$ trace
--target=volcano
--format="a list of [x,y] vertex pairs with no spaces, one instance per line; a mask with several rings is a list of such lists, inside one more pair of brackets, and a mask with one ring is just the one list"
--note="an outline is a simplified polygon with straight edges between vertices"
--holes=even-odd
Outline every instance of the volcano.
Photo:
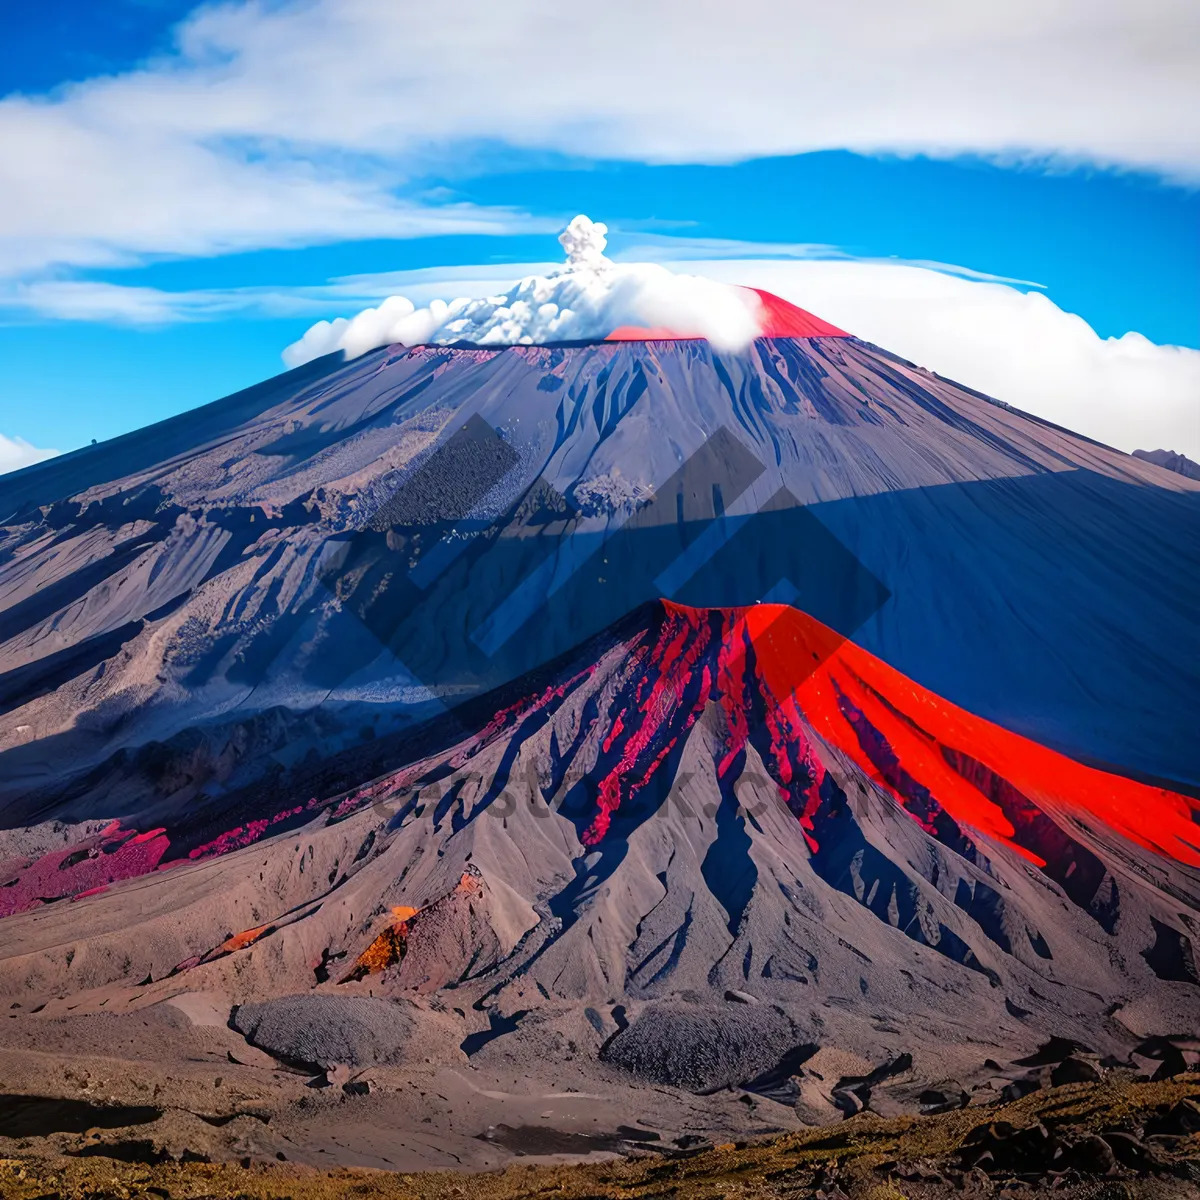
[[[762,292],[759,338],[735,353],[661,327],[620,326],[605,340],[542,346],[398,345],[318,359],[264,384],[152,427],[0,478],[0,1000],[10,1009],[8,1070],[35,1085],[58,1051],[102,1074],[122,1059],[190,1114],[211,1069],[146,1064],[134,1041],[239,1078],[275,1116],[254,1152],[313,1136],[315,1118],[273,1070],[362,1074],[378,1130],[429,1115],[406,1088],[458,1098],[408,1163],[495,1162],[501,1150],[475,1136],[514,1107],[575,1091],[626,1115],[653,1090],[659,1127],[682,1135],[691,1120],[713,1136],[875,1111],[916,1111],[1038,1086],[1037,1072],[1073,1055],[1089,1070],[1185,1063],[1180,1034],[1200,1025],[1200,765],[1194,736],[1200,714],[1200,485],[944,380]],[[234,1134],[172,1116],[171,1135],[233,1154]],[[381,1165],[381,1134],[356,1134],[337,1151],[343,1161]]]

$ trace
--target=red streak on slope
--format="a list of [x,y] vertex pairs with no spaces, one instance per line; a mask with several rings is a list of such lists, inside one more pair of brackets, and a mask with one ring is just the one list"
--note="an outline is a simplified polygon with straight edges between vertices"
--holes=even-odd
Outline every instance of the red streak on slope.
[[611,332],[605,340],[610,342],[617,341],[700,340],[698,335],[678,333],[665,326],[641,327],[628,325],[619,327]]
[[[623,642],[622,684],[601,742],[596,810],[581,840],[593,846],[607,834],[614,814],[655,778],[711,702],[719,705],[724,717],[726,741],[714,763],[723,788],[754,741],[783,801],[798,820],[811,850],[819,850],[814,834],[830,746],[840,751],[930,834],[954,846],[971,833],[1006,846],[1041,868],[1050,866],[1038,850],[1060,857],[1066,831],[1047,833],[1048,818],[1109,830],[1148,850],[1200,868],[1200,801],[1086,766],[958,708],[795,608],[765,604],[743,609],[695,609],[663,601],[663,618]],[[34,859],[0,861],[0,918],[60,899],[98,894],[111,883],[246,847],[302,813],[330,809],[330,819],[340,819],[372,803],[394,798],[423,779],[430,764],[416,763],[336,797],[313,799],[229,830],[172,863],[162,862],[171,844],[161,828],[138,834],[114,821],[98,835]],[[446,761],[455,769],[536,714],[552,712],[602,665],[598,662],[499,711],[479,732],[458,745]]]
[[[580,838],[585,845],[597,844],[608,830],[612,815],[622,803],[622,784],[628,782],[624,795],[628,798],[644,787],[666,760],[682,732],[688,731],[702,710],[711,689],[711,674],[706,670],[702,673],[700,697],[678,725],[676,721],[687,685],[707,645],[708,629],[705,610],[679,610],[683,619],[677,622],[666,642],[661,636],[649,662],[659,670],[648,696],[643,702],[639,685],[638,705],[645,719],[627,735],[620,759],[600,781],[597,816]],[[637,765],[648,751],[653,757],[639,773]]]
[[121,828],[119,821],[113,821],[99,834],[33,860],[21,859],[0,862],[0,918],[25,911],[59,899],[101,894],[111,883],[146,874],[156,868],[169,847],[169,841],[160,828],[135,835],[135,831]]
[[776,701],[792,695],[807,722],[821,737],[851,757],[867,774],[911,812],[913,796],[887,780],[877,758],[848,721],[838,695],[848,698],[886,741],[904,773],[923,788],[957,822],[1039,861],[1013,840],[1016,830],[999,805],[951,768],[941,750],[963,750],[1032,799],[1092,826],[1105,825],[1143,848],[1200,867],[1200,803],[1185,796],[1089,767],[971,714],[932,693],[805,614],[783,605],[761,605],[740,611],[755,648],[758,668]]
[[526,697],[497,712],[479,733],[470,738],[455,754],[450,761],[453,766],[460,766],[476,753],[497,739],[508,729],[531,714],[537,712],[562,700],[580,681],[594,673],[599,664],[594,664],[561,684],[549,686],[537,696]]
[[724,716],[726,745],[714,760],[719,781],[737,769],[757,728],[766,738],[755,742],[784,802],[796,816],[812,851],[819,850],[814,834],[830,746],[837,748],[930,834],[951,845],[982,838],[1007,846],[1040,868],[1049,866],[1038,850],[1054,849],[1039,823],[1047,814],[1097,830],[1103,825],[1146,849],[1200,867],[1200,803],[1178,794],[1091,768],[969,713],[931,693],[806,614],[782,604],[734,610],[694,609],[663,601],[665,615],[652,642],[629,655],[624,686],[604,740],[595,814],[580,840],[594,846],[608,834],[614,814],[653,778],[710,703],[719,704]]
[[762,305],[760,316],[763,337],[849,337],[848,333],[770,292],[760,289],[749,289],[756,293]]

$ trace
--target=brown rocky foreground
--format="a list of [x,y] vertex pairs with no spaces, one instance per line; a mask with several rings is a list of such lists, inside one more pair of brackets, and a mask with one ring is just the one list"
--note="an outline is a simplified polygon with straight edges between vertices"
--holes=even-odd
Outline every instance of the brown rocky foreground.
[[[1148,1084],[1116,1080],[1068,1085],[1037,1092],[1007,1104],[962,1109],[933,1116],[883,1119],[866,1112],[837,1125],[762,1140],[693,1148],[597,1162],[511,1167],[499,1172],[402,1174],[346,1169],[324,1172],[280,1164],[212,1164],[171,1160],[132,1162],[98,1156],[0,1159],[0,1194],[8,1200],[210,1200],[323,1200],[334,1197],[428,1200],[455,1197],[502,1200],[544,1196],[570,1198],[678,1197],[683,1198],[816,1196],[819,1200],[885,1200],[966,1195],[1022,1197],[1052,1189],[1064,1197],[1200,1197],[1200,1076],[1191,1074]],[[134,1158],[139,1147],[129,1144],[119,1152]],[[143,1159],[155,1158],[148,1142]]]

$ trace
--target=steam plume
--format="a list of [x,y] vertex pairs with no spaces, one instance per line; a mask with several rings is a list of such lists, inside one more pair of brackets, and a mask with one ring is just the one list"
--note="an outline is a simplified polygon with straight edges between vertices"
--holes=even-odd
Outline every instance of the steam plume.
[[405,297],[393,296],[353,317],[318,322],[282,353],[289,368],[341,349],[349,360],[379,346],[466,343],[492,346],[602,339],[622,326],[668,329],[680,335],[702,337],[723,351],[744,348],[760,331],[757,317],[758,301],[753,292],[697,276],[676,274],[656,264],[616,264],[605,256],[607,227],[579,214],[558,238],[567,255],[564,265],[546,276],[528,276],[504,294],[480,299],[460,298],[418,309]]

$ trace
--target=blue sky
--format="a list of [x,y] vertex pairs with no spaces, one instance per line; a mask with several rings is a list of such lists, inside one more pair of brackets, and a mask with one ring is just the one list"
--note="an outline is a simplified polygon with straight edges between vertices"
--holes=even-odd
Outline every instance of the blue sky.
[[[678,26],[676,0],[614,0],[604,26],[571,26],[559,8],[528,0],[500,15],[481,5],[465,40],[432,15],[375,0],[196,7],[181,0],[111,0],[102,14],[83,0],[48,0],[7,13],[0,73],[0,190],[18,202],[0,221],[0,437],[66,451],[207,401],[281,370],[280,352],[318,318],[350,314],[392,289],[362,278],[458,265],[501,276],[504,266],[557,260],[556,230],[579,211],[610,225],[609,251],[741,275],[773,272],[800,302],[821,297],[859,332],[970,375],[964,382],[1035,398],[1084,354],[1077,410],[1086,421],[1086,379],[1125,381],[1106,402],[1134,414],[1146,396],[1177,396],[1145,432],[1190,446],[1196,411],[1182,406],[1200,361],[1160,347],[1200,348],[1200,141],[1188,116],[1200,103],[1197,23],[1187,4],[1158,0],[1105,25],[1082,0],[1064,0],[1051,19],[1024,0],[1009,14],[967,19],[940,0],[922,0],[933,34],[910,45],[879,0],[858,0],[845,17],[753,0],[734,26],[714,7],[709,32]],[[1007,360],[1003,337],[1052,342],[1060,328],[1064,363],[1030,357],[1027,382]],[[774,17],[775,39],[756,34],[752,8]],[[1116,424],[1112,435],[1138,441],[1139,427]],[[946,306],[970,325],[950,335]],[[1151,343],[1110,346],[1132,330]],[[944,296],[926,277],[931,269],[949,280]],[[632,43],[620,33],[623,19],[642,31]],[[416,290],[439,291],[428,270]],[[895,292],[890,312],[874,301]]]

